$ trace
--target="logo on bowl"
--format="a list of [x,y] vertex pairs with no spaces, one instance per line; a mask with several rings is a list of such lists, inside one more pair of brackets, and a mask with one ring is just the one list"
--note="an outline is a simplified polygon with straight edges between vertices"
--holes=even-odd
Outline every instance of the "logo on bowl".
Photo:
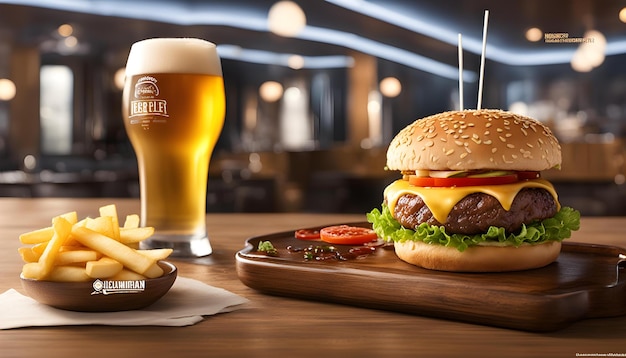
[[133,280],[123,281],[103,280],[97,279],[93,282],[92,286],[94,290],[90,295],[96,295],[101,294],[106,295],[115,294],[138,293],[142,293],[145,289],[145,280]]

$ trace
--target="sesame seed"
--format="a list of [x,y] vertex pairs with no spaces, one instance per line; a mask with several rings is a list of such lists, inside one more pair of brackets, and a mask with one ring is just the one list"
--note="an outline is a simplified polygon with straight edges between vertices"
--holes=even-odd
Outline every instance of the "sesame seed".
[[491,145],[492,143],[492,141],[490,140],[486,140],[482,142],[487,145]]
[[508,147],[506,148],[511,148],[511,149],[516,147],[512,144],[508,143],[506,146]]
[[459,157],[462,159],[466,158],[468,155],[468,153],[464,152],[465,153],[461,153]]
[[501,136],[499,136],[499,138],[502,142],[506,142],[506,138],[505,138]]

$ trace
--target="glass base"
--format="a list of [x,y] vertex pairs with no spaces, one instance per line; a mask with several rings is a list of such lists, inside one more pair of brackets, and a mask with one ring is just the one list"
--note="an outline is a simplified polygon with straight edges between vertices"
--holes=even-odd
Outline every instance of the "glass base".
[[209,256],[212,252],[212,248],[208,236],[196,237],[192,237],[184,235],[160,235],[156,234],[148,239],[141,242],[140,247],[142,249],[146,249],[169,248],[174,249],[170,257],[177,257],[184,258]]

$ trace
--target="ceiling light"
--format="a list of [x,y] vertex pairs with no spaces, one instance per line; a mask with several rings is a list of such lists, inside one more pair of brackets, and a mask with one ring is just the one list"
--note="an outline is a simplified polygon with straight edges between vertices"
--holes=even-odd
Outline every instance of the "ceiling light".
[[401,93],[402,87],[401,83],[397,78],[393,77],[389,77],[382,79],[379,85],[380,90],[382,94],[386,97],[392,98],[396,97]]
[[299,55],[290,55],[287,61],[289,67],[296,70],[304,67],[305,61],[303,57]]
[[4,101],[8,101],[13,99],[15,97],[16,93],[16,87],[13,81],[12,81],[8,79],[0,79],[0,100]]
[[626,7],[625,7],[621,9],[619,13],[619,18],[622,22],[626,23]]
[[540,41],[543,37],[543,32],[538,28],[534,27],[527,30],[525,36],[528,41],[532,42],[536,42]]
[[63,40],[65,46],[69,48],[73,48],[77,46],[78,44],[78,40],[76,37],[72,36],[67,36],[69,37],[66,37],[64,41]]
[[579,46],[572,57],[571,64],[573,69],[579,72],[589,72],[594,68],[599,66],[605,61],[606,41],[605,36],[600,32],[596,30],[590,30],[584,33],[584,41]]
[[306,17],[304,12],[297,4],[292,1],[279,1],[270,8],[268,15],[268,27],[270,31],[280,36],[291,37],[295,36],[302,31],[302,30],[306,25]]
[[283,93],[283,87],[280,83],[273,81],[267,81],[262,84],[259,89],[259,94],[262,99],[267,102],[276,102],[282,97]]
[[63,24],[58,27],[57,31],[60,36],[65,37],[71,36],[73,32],[73,28],[72,25],[68,24]]

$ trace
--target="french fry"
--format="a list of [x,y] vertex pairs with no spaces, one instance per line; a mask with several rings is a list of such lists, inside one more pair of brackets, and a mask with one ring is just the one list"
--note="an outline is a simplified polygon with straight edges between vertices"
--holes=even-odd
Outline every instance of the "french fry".
[[42,279],[42,265],[38,262],[30,262],[32,263],[27,263],[23,265],[22,271],[22,275],[24,278],[33,279],[39,280]]
[[86,222],[85,227],[108,237],[115,239],[115,233],[113,219],[108,216],[101,216],[96,218],[88,218]]
[[124,223],[123,228],[127,229],[138,228],[140,224],[140,219],[138,215],[136,214],[130,214],[132,215],[127,215]]
[[72,211],[61,215],[58,215],[63,218],[69,222],[72,225],[76,224],[78,220],[77,212],[76,211]]
[[123,281],[134,280],[142,280],[146,279],[146,277],[135,272],[127,269],[122,269],[119,273],[109,278],[111,280],[119,280]]
[[34,252],[31,247],[20,247],[19,249],[18,247],[18,252],[20,255],[23,261],[26,263],[38,262],[40,256],[41,255]]
[[54,262],[58,254],[60,248],[65,242],[71,233],[72,227],[71,223],[61,216],[53,218],[54,235],[48,243],[38,262],[41,266],[41,270],[39,279],[45,279],[50,273],[54,266]]
[[159,277],[163,274],[163,270],[156,264],[156,260],[147,257],[139,253],[135,250],[117,241],[99,233],[84,227],[74,227],[72,230],[73,237],[84,245],[102,253],[102,254],[120,262],[126,267],[149,278]]
[[45,250],[49,242],[48,240],[47,242],[43,242],[39,244],[36,244],[31,247],[32,251],[38,255],[39,256],[41,256]]
[[57,257],[55,264],[59,266],[63,265],[67,265],[79,263],[86,263],[90,261],[94,261],[98,260],[101,256],[97,251],[91,250],[68,250],[66,251],[60,251]]
[[140,254],[144,255],[157,261],[166,259],[166,258],[170,256],[173,251],[173,249],[169,248],[164,248],[162,249],[157,249],[141,250],[137,250]]
[[84,282],[93,279],[87,275],[84,267],[74,266],[57,266],[53,268],[53,269],[47,279],[47,280],[51,281],[74,282]]
[[119,240],[119,222],[116,205],[112,204],[111,205],[107,205],[99,208],[99,212],[102,218],[103,217],[110,217],[112,221],[113,236],[111,237],[115,239],[115,240]]
[[119,273],[124,267],[121,263],[115,260],[108,257],[103,257],[97,261],[90,261],[86,263],[85,271],[87,275],[93,278],[109,278]]
[[119,241],[125,244],[136,243],[140,242],[148,238],[153,235],[154,231],[154,227],[139,227],[137,228],[124,228],[120,229]]
[[36,230],[26,233],[19,235],[19,239],[22,244],[36,244],[49,241],[52,237],[54,235],[54,231],[53,227],[48,227]]

